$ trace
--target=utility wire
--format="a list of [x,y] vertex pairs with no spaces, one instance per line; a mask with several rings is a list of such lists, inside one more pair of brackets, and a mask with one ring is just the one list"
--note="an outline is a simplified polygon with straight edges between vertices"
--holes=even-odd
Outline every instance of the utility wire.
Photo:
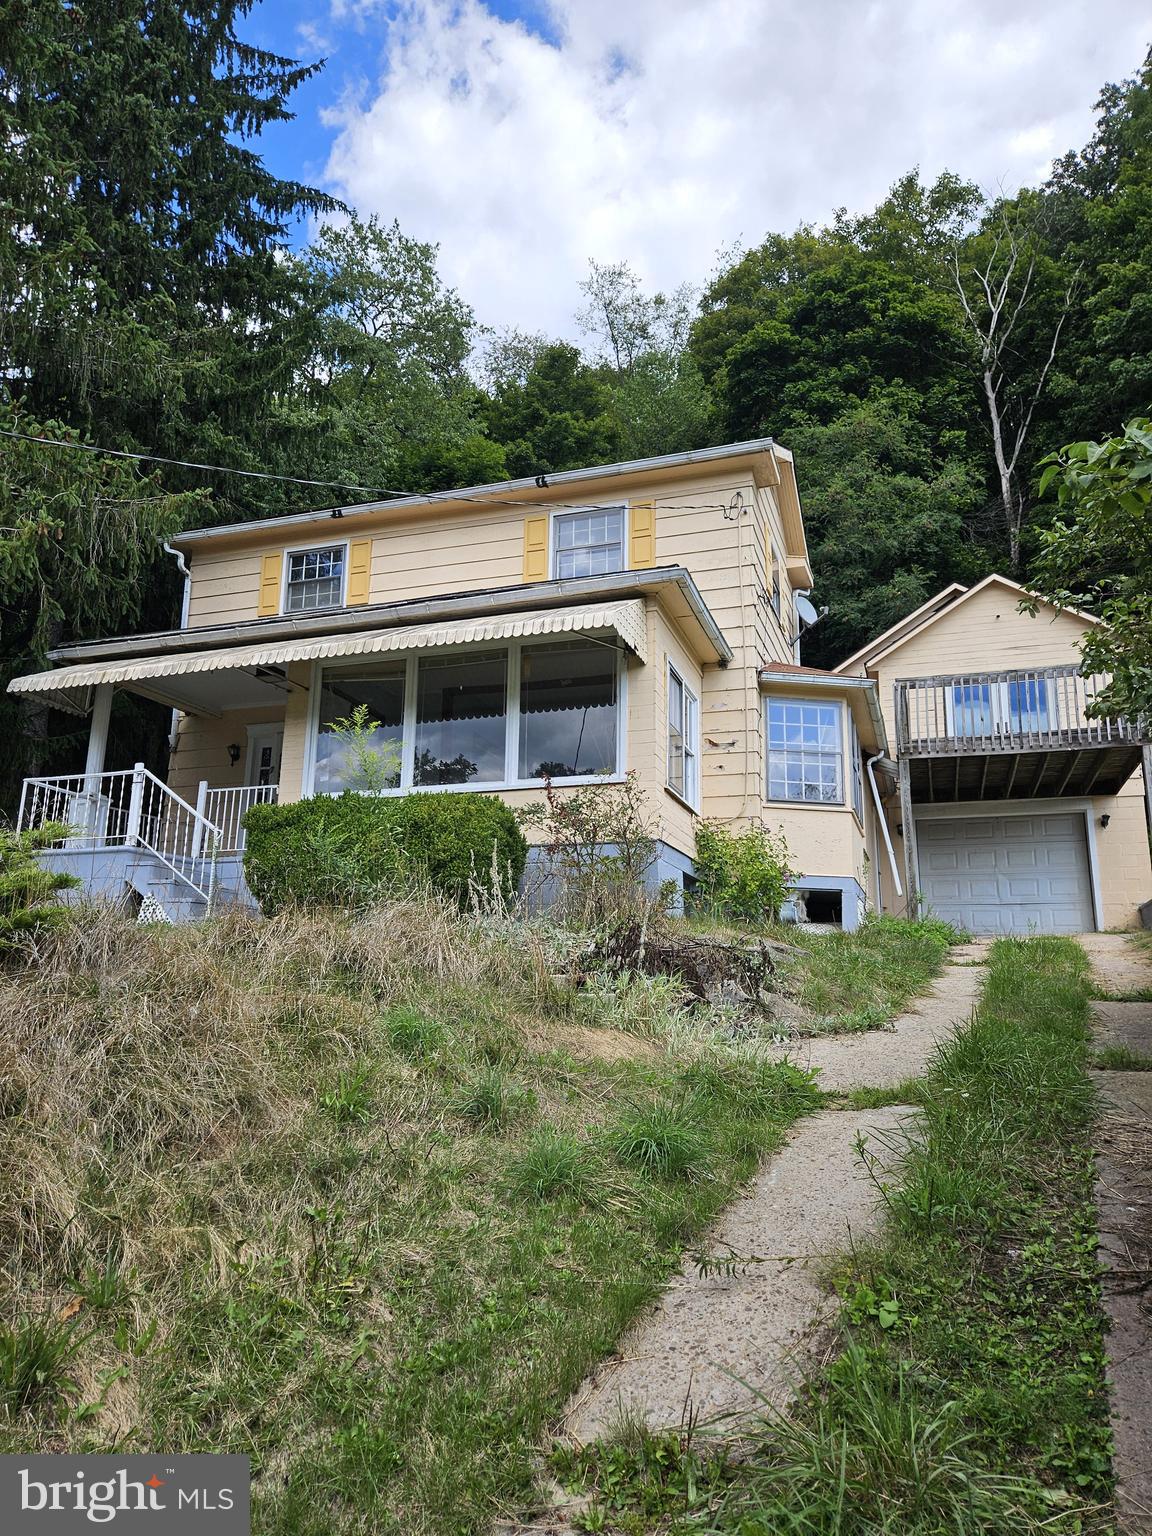
[[[481,494],[466,494],[456,491],[424,493],[407,490],[366,487],[347,482],[328,481],[182,460],[152,454],[110,449],[87,443],[57,439],[0,428],[0,436],[54,448],[75,450],[132,461],[162,464],[201,472],[225,474],[308,487],[352,491],[379,499],[418,499],[425,501],[470,502],[492,506],[568,508],[586,510],[589,503],[493,497]],[[687,502],[672,497],[678,506],[687,509],[724,511],[722,502]]]

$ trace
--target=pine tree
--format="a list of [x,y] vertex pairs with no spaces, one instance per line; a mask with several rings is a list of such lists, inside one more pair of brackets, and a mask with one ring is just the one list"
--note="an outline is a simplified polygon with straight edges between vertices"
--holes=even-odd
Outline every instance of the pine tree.
[[[270,124],[289,119],[288,98],[320,65],[302,65],[243,42],[235,30],[254,0],[151,0],[137,7],[118,0],[9,0],[0,29],[0,363],[9,391],[37,415],[58,417],[109,444],[244,466],[261,451],[261,423],[269,401],[291,382],[297,357],[294,335],[306,308],[300,266],[281,259],[294,220],[339,208],[331,197],[270,173],[250,144]],[[242,481],[219,483],[220,515],[244,512]]]

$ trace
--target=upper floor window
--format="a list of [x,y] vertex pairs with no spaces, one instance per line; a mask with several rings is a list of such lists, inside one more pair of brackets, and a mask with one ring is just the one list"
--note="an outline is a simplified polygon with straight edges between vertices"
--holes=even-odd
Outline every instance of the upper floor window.
[[626,568],[624,543],[625,535],[625,513],[622,507],[557,514],[553,520],[553,576],[558,579],[597,575],[621,571]]
[[667,787],[693,807],[697,805],[699,794],[699,702],[673,667],[668,668],[668,748]]
[[843,761],[841,704],[779,697],[767,699],[767,794],[769,799],[843,805]]
[[345,563],[345,546],[336,546],[293,552],[288,555],[288,563],[285,598],[285,612],[307,612],[338,606],[343,602]]

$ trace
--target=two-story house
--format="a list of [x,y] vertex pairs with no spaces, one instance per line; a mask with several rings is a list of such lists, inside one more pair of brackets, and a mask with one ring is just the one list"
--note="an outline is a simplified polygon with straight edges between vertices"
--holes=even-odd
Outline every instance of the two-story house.
[[[338,792],[351,784],[345,741],[335,726],[363,704],[393,765],[394,792],[499,794],[514,805],[538,797],[545,777],[560,787],[637,774],[659,850],[654,880],[691,883],[697,818],[782,827],[798,871],[798,912],[853,927],[869,907],[903,911],[910,891],[951,912],[939,875],[935,804],[960,804],[969,779],[953,775],[951,800],[909,724],[906,671],[891,672],[889,653],[937,668],[936,653],[921,636],[962,593],[954,588],[833,673],[804,668],[799,657],[800,618],[812,580],[792,456],[769,438],[693,452],[425,496],[412,496],[188,532],[173,542],[186,585],[181,628],[60,648],[51,670],[15,679],[9,687],[91,718],[85,772],[26,783],[20,822],[66,821],[73,833],[50,857],[81,874],[89,893],[152,900],[171,915],[197,915],[218,893],[242,900],[242,815],[253,802]],[[1079,733],[1046,679],[1042,696],[1025,691],[1051,783],[1030,759],[1010,780],[988,770],[972,798],[1059,800],[1116,819],[1141,796],[1119,793],[1141,756],[1133,733],[1122,723],[1085,724],[1081,679]],[[1113,869],[1106,840],[1085,832],[1086,881],[1117,893],[1037,918],[1038,926],[1134,923],[1137,903],[1152,894],[1146,839]],[[1005,753],[981,725],[1022,722],[1017,695],[992,682],[983,715],[979,681],[937,682],[944,690],[938,726],[953,768]],[[104,760],[114,690],[123,688],[174,710],[168,777]],[[1089,620],[1061,618],[1061,643],[1043,657],[1074,676],[1074,633]],[[1050,766],[1065,737],[1071,757],[1108,756],[1100,770]],[[974,645],[953,667],[983,674],[988,652]]]

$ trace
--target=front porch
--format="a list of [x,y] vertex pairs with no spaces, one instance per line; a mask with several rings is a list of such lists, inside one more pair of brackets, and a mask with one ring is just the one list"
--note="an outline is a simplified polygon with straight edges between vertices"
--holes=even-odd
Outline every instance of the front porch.
[[38,830],[54,824],[67,830],[40,855],[49,868],[79,877],[84,897],[138,905],[146,914],[175,919],[201,916],[219,905],[250,905],[251,898],[243,878],[244,816],[252,805],[276,802],[279,787],[274,783],[225,787],[199,783],[195,805],[183,799],[139,762],[128,770],[25,780],[17,818],[17,830]]

